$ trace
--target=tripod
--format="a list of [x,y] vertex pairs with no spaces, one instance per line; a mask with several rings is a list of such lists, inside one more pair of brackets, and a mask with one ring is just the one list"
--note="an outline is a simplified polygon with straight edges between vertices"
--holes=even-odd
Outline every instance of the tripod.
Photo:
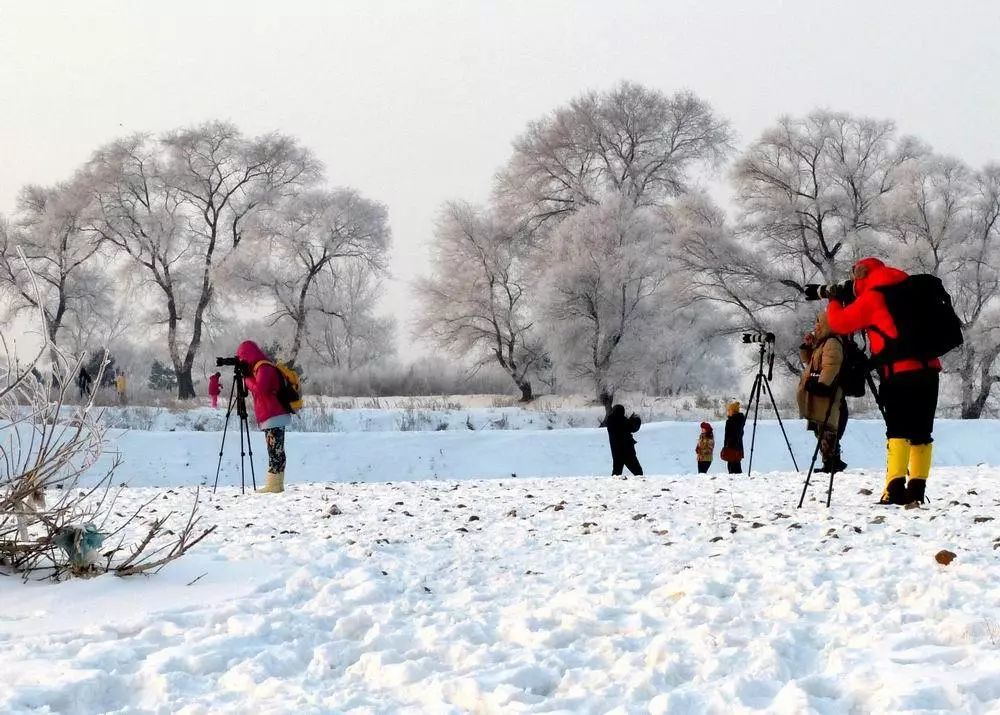
[[[802,493],[797,508],[802,508],[815,466],[822,439],[822,431],[817,430],[817,442],[803,487]],[[884,420],[885,416],[885,410],[879,398],[879,394],[870,370],[866,375],[866,382]],[[828,425],[840,379],[840,372],[833,383],[831,399],[824,420],[824,425]],[[836,472],[831,470],[828,487],[826,505],[828,509],[831,505],[833,484]]]
[[754,380],[747,406],[747,415],[752,407],[754,411],[754,416],[747,474],[748,478],[751,474],[757,425],[760,404],[762,393],[766,391],[771,403],[784,438],[795,469],[798,472],[797,463],[788,437],[783,424],[770,384],[773,374],[774,352],[772,346],[769,352],[768,361],[768,370],[765,375],[764,368],[765,354],[770,343],[761,342],[759,349],[759,358],[757,375]]
[[221,465],[229,422],[234,406],[235,406],[239,420],[241,469],[241,494],[245,494],[245,457],[249,456],[252,485],[256,492],[256,486],[252,447],[246,402],[248,394],[243,378],[242,371],[238,364],[234,369],[231,393],[229,399],[213,490],[213,494],[216,492],[220,475]]

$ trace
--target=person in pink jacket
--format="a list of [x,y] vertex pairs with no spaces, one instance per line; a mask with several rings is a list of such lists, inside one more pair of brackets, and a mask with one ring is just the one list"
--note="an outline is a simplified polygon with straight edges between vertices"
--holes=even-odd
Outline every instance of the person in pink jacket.
[[209,377],[208,388],[208,393],[211,399],[211,404],[212,408],[218,408],[218,399],[222,391],[221,378],[221,372],[217,372]]
[[285,445],[285,429],[291,422],[292,409],[279,400],[279,391],[282,385],[282,376],[270,357],[265,354],[257,344],[251,341],[245,341],[239,345],[236,354],[245,376],[244,382],[253,400],[255,417],[259,427],[264,432],[268,451],[269,466],[266,485],[257,491],[261,493],[279,493],[284,491],[284,481],[286,462]]

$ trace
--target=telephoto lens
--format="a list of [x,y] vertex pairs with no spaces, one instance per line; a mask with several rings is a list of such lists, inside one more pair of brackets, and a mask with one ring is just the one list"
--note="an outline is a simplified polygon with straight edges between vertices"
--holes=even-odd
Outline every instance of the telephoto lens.
[[773,343],[775,340],[775,334],[770,332],[758,332],[754,333],[744,333],[742,336],[742,340],[744,344],[757,343]]

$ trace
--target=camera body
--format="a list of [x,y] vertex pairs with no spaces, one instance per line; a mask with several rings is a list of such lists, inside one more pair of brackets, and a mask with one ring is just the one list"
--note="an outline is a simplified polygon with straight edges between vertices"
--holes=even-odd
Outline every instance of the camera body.
[[755,333],[742,333],[742,342],[746,344],[756,343],[763,344],[775,343],[775,334],[770,332],[757,332]]
[[248,365],[237,357],[216,357],[216,367],[233,367],[235,377],[242,377],[249,374]]

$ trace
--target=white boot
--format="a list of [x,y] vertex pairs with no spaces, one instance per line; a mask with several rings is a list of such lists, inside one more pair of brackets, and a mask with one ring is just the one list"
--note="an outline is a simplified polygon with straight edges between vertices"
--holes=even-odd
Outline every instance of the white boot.
[[280,493],[284,491],[284,472],[276,473],[268,472],[265,486],[257,490],[257,493]]

